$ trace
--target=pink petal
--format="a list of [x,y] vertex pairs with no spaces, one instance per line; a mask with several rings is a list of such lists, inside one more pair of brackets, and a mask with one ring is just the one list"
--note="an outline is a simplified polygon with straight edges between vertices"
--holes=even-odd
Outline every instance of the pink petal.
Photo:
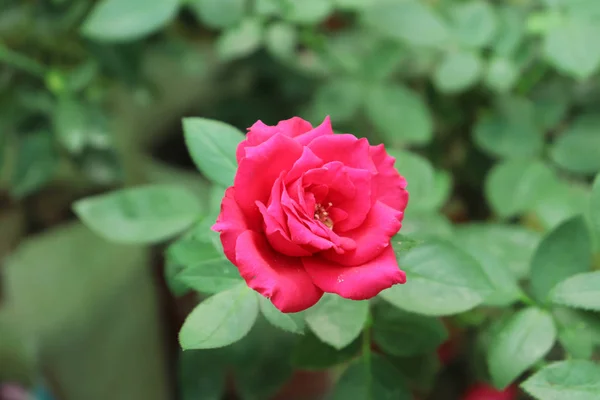
[[409,194],[406,189],[407,183],[404,177],[400,175],[394,166],[395,158],[388,155],[383,145],[377,146],[371,146],[370,151],[372,159],[378,171],[373,180],[373,198],[379,200],[388,205],[400,211],[404,211],[407,205],[409,198]]
[[265,232],[268,241],[275,250],[289,256],[293,256],[297,257],[302,256],[308,256],[312,254],[300,246],[292,242],[284,227],[274,218],[269,213],[265,205],[257,201],[257,205],[263,217],[265,226]]
[[390,239],[401,229],[401,221],[403,213],[388,206],[380,201],[376,201],[371,208],[365,220],[358,228],[344,233],[344,237],[354,240],[356,244],[356,249],[345,253],[341,255],[330,250],[323,253],[323,257],[343,265],[352,266],[360,265],[368,262],[379,255],[385,249],[390,246]]
[[245,157],[245,151],[246,147],[251,147],[256,146],[264,142],[277,133],[278,129],[276,127],[268,126],[259,120],[249,128],[248,127],[248,132],[244,141],[240,142],[236,150],[236,157],[239,165],[242,158]]
[[371,199],[372,175],[369,171],[345,167],[344,172],[348,175],[349,179],[353,184],[356,190],[354,196],[343,198],[337,200],[334,196],[330,196],[333,206],[337,207],[346,212],[347,218],[334,225],[334,230],[339,233],[345,232],[356,228],[362,224],[366,217],[371,207]]
[[302,146],[292,139],[280,134],[276,134],[260,145],[246,148],[246,157],[241,160],[234,180],[235,192],[235,199],[247,217],[251,227],[255,229],[260,229],[261,221],[261,215],[256,205],[256,201],[266,204],[269,199],[274,184],[282,171],[289,170],[302,153]]
[[248,225],[241,210],[234,199],[235,193],[234,187],[229,187],[225,192],[225,194],[221,204],[221,211],[216,222],[211,229],[217,232],[221,232],[220,237],[226,257],[233,263],[235,264],[235,246],[237,239],[240,234],[248,229]]
[[302,174],[309,170],[319,167],[323,165],[323,161],[314,154],[308,147],[304,147],[302,154],[296,161],[289,172],[285,175],[285,183],[288,184],[296,180],[302,176]]
[[365,169],[373,173],[378,172],[369,153],[369,144],[366,138],[357,139],[354,135],[348,134],[336,134],[334,135],[327,135],[321,136],[311,141],[308,145],[315,155],[322,159],[325,163],[333,161],[337,161],[347,166],[360,169]]
[[290,257],[274,252],[269,245],[263,235],[252,231],[246,231],[238,237],[236,248],[236,263],[241,275],[250,287],[271,300],[276,307],[283,312],[298,312],[313,306],[321,297],[323,292],[313,284],[308,274],[304,269],[300,258]]
[[313,129],[311,122],[306,121],[299,117],[292,117],[292,118],[278,122],[276,128],[283,134],[290,137],[296,137],[308,132]]
[[376,296],[379,292],[392,286],[392,285],[406,282],[406,275],[398,266],[392,246],[388,246],[379,256],[361,265],[350,267],[340,265],[319,257],[306,257],[302,259],[306,270],[315,284],[325,292],[337,294],[347,299],[360,300],[368,299]]
[[328,115],[321,124],[313,129],[300,135],[296,135],[295,138],[298,142],[305,146],[312,142],[315,139],[319,137],[329,135],[333,135],[334,133],[332,128],[331,121]]

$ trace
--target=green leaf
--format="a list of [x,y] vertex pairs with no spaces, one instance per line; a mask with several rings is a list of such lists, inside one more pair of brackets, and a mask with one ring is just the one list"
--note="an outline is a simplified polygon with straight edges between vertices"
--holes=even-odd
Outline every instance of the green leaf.
[[494,37],[497,27],[497,22],[493,7],[488,2],[479,0],[472,0],[462,3],[456,4],[451,10],[451,16],[453,23],[454,32],[461,44],[467,47],[479,48],[484,46],[490,42]]
[[543,147],[543,134],[537,126],[535,110],[533,103],[527,99],[515,97],[502,98],[493,114],[484,114],[477,121],[473,131],[474,139],[477,146],[491,155],[496,157],[519,158],[531,157],[540,153]]
[[268,26],[265,35],[265,46],[271,55],[282,60],[289,60],[293,58],[296,53],[296,49],[298,41],[298,34],[295,27],[289,23],[275,22]]
[[556,127],[564,118],[568,111],[569,106],[572,101],[572,92],[573,88],[567,82],[557,79],[544,83],[540,83],[531,94],[531,99],[535,102],[536,119],[541,127],[546,130]]
[[77,216],[92,230],[97,234],[110,241],[132,244],[137,243],[157,243],[177,235],[190,226],[199,218],[200,208],[197,198],[183,187],[157,184],[125,189],[85,198],[74,203],[72,207]]
[[488,357],[489,371],[495,386],[499,388],[505,388],[530,367],[545,356],[552,347],[556,339],[556,329],[551,316],[546,311],[532,307],[519,311],[509,319],[505,323],[495,334],[489,346]]
[[241,20],[245,13],[247,6],[247,0],[187,0],[187,2],[200,21],[205,25],[211,28],[224,28],[235,25]]
[[72,153],[77,153],[81,152],[86,144],[89,126],[88,116],[87,110],[80,102],[73,98],[69,97],[64,97],[58,100],[53,117],[54,128],[58,139],[67,150]]
[[449,38],[448,28],[444,24],[440,17],[434,13],[432,9],[419,1],[412,0],[391,2],[379,1],[362,11],[363,20],[365,24],[385,37],[402,41],[415,46],[440,46],[446,43]]
[[493,210],[502,218],[506,218],[518,215],[532,209],[540,201],[544,198],[550,189],[548,183],[554,179],[554,174],[544,163],[534,160],[511,159],[500,163],[494,166],[486,178],[485,185],[485,195]]
[[437,318],[427,317],[403,311],[385,303],[379,303],[374,310],[374,321],[372,329],[374,342],[387,354],[397,356],[406,357],[426,353],[434,350],[448,338],[448,333],[443,323]]
[[255,18],[251,18],[243,21],[238,25],[225,31],[217,40],[216,45],[217,52],[222,59],[227,61],[238,58],[242,58],[248,56],[257,50],[261,45],[263,37],[263,27],[261,21]]
[[345,299],[334,294],[330,294],[326,293],[323,297],[317,304],[306,311],[306,322],[312,331],[324,342],[334,347],[339,350],[347,346],[355,339],[359,336],[367,320],[369,309],[369,305],[368,301],[357,301]]
[[596,177],[593,185],[591,197],[591,209],[590,214],[593,226],[596,232],[600,233],[600,172]]
[[175,279],[190,288],[203,293],[217,293],[231,288],[238,285],[242,279],[236,267],[224,257],[223,252],[218,250],[212,243],[203,242],[192,238],[185,238],[178,241],[170,247],[167,253],[167,259],[171,262],[184,267],[183,270],[176,275]]
[[221,400],[225,391],[226,368],[223,362],[222,350],[218,349],[211,349],[213,350],[185,351],[181,352],[179,362],[178,380],[182,400],[196,400],[200,398],[208,400]]
[[600,394],[600,366],[593,362],[581,360],[567,360],[553,363],[540,370],[524,382],[521,386],[524,390],[534,397],[540,400],[595,400],[599,398]]
[[297,369],[312,370],[319,370],[326,369],[347,362],[356,356],[359,352],[361,348],[361,342],[358,338],[347,346],[339,350],[323,342],[310,331],[307,331],[297,343],[292,354],[292,363]]
[[361,10],[367,7],[371,6],[379,0],[332,0],[338,8],[352,10]]
[[101,41],[120,42],[137,40],[157,31],[169,23],[175,18],[179,5],[178,0],[130,0],[126,1],[116,0],[103,0],[96,4],[84,22],[81,29],[83,34],[89,38]]
[[484,80],[488,87],[498,92],[503,93],[507,92],[514,86],[519,74],[518,68],[512,60],[499,57],[495,57],[489,62]]
[[382,297],[395,306],[410,312],[426,315],[437,316],[456,314],[466,311],[482,303],[493,289],[480,265],[470,256],[449,243],[437,240],[432,240],[399,256],[399,263],[407,275],[407,283],[403,285],[396,285],[380,293]]
[[433,123],[431,113],[419,95],[407,88],[399,85],[388,85],[373,86],[367,96],[366,109],[367,116],[383,136],[386,142],[392,144],[402,143],[421,144],[426,144],[432,139],[433,131]]
[[301,1],[291,0],[282,0],[285,8],[284,16],[289,21],[301,24],[316,24],[325,20],[334,9],[333,1],[329,0],[305,0]]
[[600,171],[600,158],[598,155],[600,151],[600,118],[594,115],[584,115],[575,120],[566,131],[555,140],[550,150],[550,156],[553,161],[561,167],[570,172],[585,174],[592,174]]
[[411,357],[386,357],[402,374],[410,385],[420,392],[430,394],[438,380],[440,369],[440,361],[437,352],[431,352],[429,353]]
[[395,166],[399,173],[406,178],[407,182],[410,182],[410,201],[408,205],[408,210],[413,211],[428,211],[434,209],[430,203],[430,197],[434,189],[435,172],[430,162],[425,158],[417,154],[407,151],[390,149],[388,153],[396,159]]
[[546,34],[544,41],[543,48],[544,53],[549,62],[560,71],[579,79],[587,79],[598,70],[600,63],[600,44],[594,39],[600,35],[600,28],[597,23],[586,18],[567,18],[563,23],[556,27]]
[[552,310],[558,329],[558,337],[560,342],[571,357],[579,359],[590,359],[596,346],[600,345],[600,321],[595,313],[587,312],[561,307],[557,307]]
[[511,5],[503,5],[498,12],[498,26],[493,45],[493,50],[498,56],[507,57],[513,55],[518,48],[524,36],[525,30],[525,20],[523,11],[520,9]]
[[587,226],[582,217],[575,217],[564,222],[548,234],[541,242],[532,260],[531,277],[531,290],[540,301],[546,301],[549,293],[558,283],[576,274],[588,271],[591,265],[591,241]]
[[305,323],[302,314],[296,313],[283,313],[274,306],[271,301],[262,296],[257,294],[259,301],[261,312],[270,323],[275,326],[289,332],[300,334],[304,334],[304,329]]
[[24,134],[19,137],[16,153],[16,161],[12,168],[11,185],[11,196],[18,198],[22,198],[34,192],[39,189],[53,177],[57,164],[57,158],[53,146],[50,133],[46,131],[40,131],[28,134]]
[[415,239],[420,239],[439,238],[448,239],[452,238],[453,227],[451,222],[445,215],[438,213],[426,212],[414,213],[408,212],[404,217],[402,224],[402,233],[410,236]]
[[503,269],[509,270],[516,279],[523,279],[529,274],[531,259],[541,240],[540,234],[517,225],[510,225],[486,223],[471,223],[460,225],[454,230],[453,239],[456,245],[468,252],[475,251],[477,256],[473,254],[481,263],[484,268],[486,263],[501,264]]
[[316,89],[314,101],[312,105],[312,111],[316,120],[322,120],[325,116],[329,115],[333,122],[343,121],[348,120],[355,116],[364,99],[364,87],[361,82],[352,79],[342,78],[334,78],[321,85]]
[[585,309],[589,310],[600,311],[600,271],[583,273],[572,276],[557,284],[550,293],[550,300],[555,303],[572,307]]
[[229,125],[218,121],[201,118],[184,118],[183,123],[186,145],[194,162],[200,171],[209,179],[225,187],[232,185],[237,168],[236,153],[237,146],[244,138],[241,132],[235,128]]
[[412,399],[412,394],[404,382],[401,373],[391,364],[384,358],[376,354],[372,354],[368,360],[362,357],[350,364],[339,379],[333,391],[331,400],[364,399],[391,400],[407,400]]
[[406,235],[401,234],[397,234],[392,238],[392,242],[394,249],[395,253],[398,255],[406,252],[414,248],[423,243],[422,241],[407,237]]
[[436,69],[433,76],[433,81],[438,90],[444,93],[456,93],[461,92],[475,85],[479,79],[482,71],[482,62],[479,56],[473,52],[463,51],[449,52],[441,62]]
[[254,292],[243,283],[232,289],[216,294],[200,303],[187,317],[179,334],[179,339],[181,346],[184,350],[193,349],[207,349],[224,347],[241,339],[250,331],[258,315],[258,302]]

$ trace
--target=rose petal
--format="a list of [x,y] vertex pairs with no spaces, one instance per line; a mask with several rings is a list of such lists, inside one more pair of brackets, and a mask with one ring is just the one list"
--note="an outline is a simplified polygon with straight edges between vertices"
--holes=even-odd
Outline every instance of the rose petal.
[[394,157],[388,155],[383,145],[369,147],[372,159],[378,171],[373,180],[373,198],[379,200],[388,205],[400,211],[404,211],[407,205],[409,198],[409,194],[406,189],[407,183],[404,177],[400,175],[394,166],[395,161]]
[[305,268],[316,286],[325,292],[337,294],[347,299],[360,300],[368,299],[376,296],[379,292],[392,286],[392,285],[406,282],[406,275],[398,266],[392,246],[388,246],[380,255],[366,263],[352,267],[340,265],[319,257],[306,257],[302,259]]
[[221,211],[216,222],[211,228],[213,231],[220,232],[220,237],[226,257],[233,263],[235,264],[235,244],[239,235],[248,229],[248,225],[241,210],[235,201],[235,191],[234,187],[229,187],[225,192],[225,194],[221,204]]
[[314,154],[308,147],[304,147],[302,154],[296,161],[292,167],[292,169],[286,174],[284,182],[288,184],[296,180],[301,177],[303,173],[312,169],[317,168],[323,165],[323,161]]
[[366,138],[357,139],[354,135],[348,134],[336,134],[334,135],[327,135],[321,136],[311,141],[308,145],[315,155],[322,159],[325,163],[333,161],[337,161],[347,166],[360,169],[365,169],[373,173],[378,172],[371,158],[369,151],[369,144]]
[[251,227],[255,229],[261,229],[261,216],[255,202],[267,203],[274,184],[282,171],[289,170],[302,153],[302,146],[289,137],[280,134],[276,134],[258,146],[246,148],[246,157],[241,160],[234,180],[235,192],[235,199],[246,216]]
[[265,205],[257,201],[257,205],[263,217],[265,226],[265,233],[268,241],[274,249],[286,255],[298,257],[311,255],[311,252],[307,251],[297,244],[293,243],[286,231],[278,221],[270,215]]
[[355,192],[354,196],[336,199],[335,193],[331,195],[330,198],[333,205],[345,211],[348,217],[334,225],[334,230],[339,233],[348,231],[356,228],[363,223],[371,207],[371,185],[372,174],[366,170],[344,167],[344,171],[355,188]]
[[297,137],[308,132],[312,130],[313,128],[311,123],[299,117],[292,117],[292,118],[278,122],[276,128],[283,134],[290,137]]
[[295,139],[300,143],[305,146],[312,142],[315,139],[322,136],[331,135],[335,135],[332,128],[331,121],[328,115],[321,124],[313,129],[309,131],[299,135],[295,135]]
[[236,263],[241,275],[249,286],[264,296],[270,299],[277,308],[283,312],[298,312],[313,306],[321,297],[323,292],[315,286],[304,269],[300,258],[289,257],[275,252],[271,249],[264,236],[256,232],[246,231],[238,237],[236,245]]
[[390,239],[400,230],[403,213],[388,206],[380,201],[376,201],[369,211],[365,220],[358,228],[344,233],[344,237],[354,240],[356,243],[356,249],[341,255],[331,251],[327,251],[323,253],[323,257],[343,265],[352,266],[360,265],[365,263],[376,257],[385,249],[390,246]]

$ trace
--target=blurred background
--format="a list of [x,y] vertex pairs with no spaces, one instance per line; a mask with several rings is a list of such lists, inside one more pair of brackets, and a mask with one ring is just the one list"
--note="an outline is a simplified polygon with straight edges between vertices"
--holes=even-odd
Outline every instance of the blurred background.
[[[77,222],[70,208],[73,201],[89,195],[147,182],[179,182],[194,189],[208,214],[213,206],[207,181],[196,172],[184,145],[181,120],[185,115],[219,119],[243,130],[259,119],[268,124],[297,115],[317,124],[330,114],[336,132],[348,132],[387,145],[410,184],[411,200],[402,232],[409,235],[452,238],[457,223],[504,220],[541,233],[587,207],[592,176],[600,169],[600,79],[600,1],[591,0],[0,0],[0,339],[0,398],[59,400],[142,399],[146,400],[238,398],[258,399],[319,399],[331,383],[331,369],[324,372],[311,359],[284,366],[271,349],[294,348],[288,337],[261,334],[236,348],[238,364],[254,371],[231,378],[217,367],[226,357],[218,352],[179,352],[176,333],[198,298],[172,279],[172,264],[164,263],[164,247],[142,248],[105,243]],[[456,398],[476,373],[461,365],[465,346],[460,338],[442,351],[455,357],[451,368],[441,359],[419,359],[417,382],[434,390],[433,399]],[[464,316],[458,337],[468,335],[469,318]],[[261,365],[243,364],[251,357]]]

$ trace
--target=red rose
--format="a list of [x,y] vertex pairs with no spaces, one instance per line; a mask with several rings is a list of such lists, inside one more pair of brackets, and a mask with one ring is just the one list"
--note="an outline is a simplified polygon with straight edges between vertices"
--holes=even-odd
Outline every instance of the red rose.
[[484,383],[480,383],[475,385],[471,386],[465,395],[461,400],[512,400],[516,399],[517,392],[517,388],[514,386],[510,386],[503,390],[499,390]]
[[370,298],[392,285],[406,282],[405,273],[399,269],[389,239],[399,231],[408,199],[405,180],[394,168],[394,158],[388,155],[382,145],[370,146],[367,140],[348,134],[334,134],[328,117],[316,128],[302,118],[295,117],[270,127],[259,121],[250,128],[246,138],[237,148],[238,169],[232,187],[227,188],[221,207],[221,212],[213,229],[219,232],[226,256],[238,269],[249,286],[271,300],[282,312],[298,312],[315,304],[326,291],[349,299],[360,300]]

